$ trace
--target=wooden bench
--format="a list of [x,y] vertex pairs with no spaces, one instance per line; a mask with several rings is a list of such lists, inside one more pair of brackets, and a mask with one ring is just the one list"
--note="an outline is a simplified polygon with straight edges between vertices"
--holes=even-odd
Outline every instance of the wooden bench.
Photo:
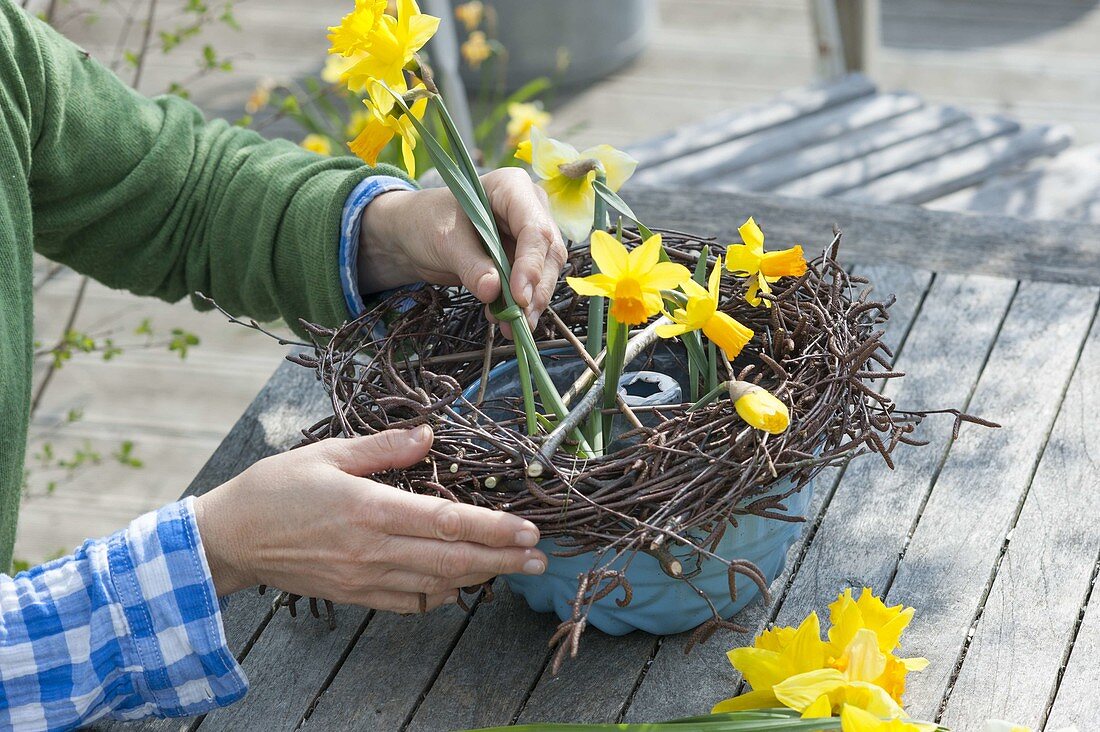
[[[910,713],[963,730],[979,729],[984,718],[1003,717],[1034,725],[1092,727],[1100,718],[1096,656],[1100,641],[1100,605],[1090,601],[1100,554],[1100,472],[1092,459],[1100,434],[1093,415],[1100,411],[1100,233],[1095,196],[1095,150],[1065,153],[1049,166],[1017,170],[1024,163],[1065,149],[1069,133],[1057,126],[1024,130],[1010,120],[924,104],[911,94],[879,94],[868,80],[854,75],[834,84],[797,90],[768,105],[722,117],[632,148],[642,165],[628,199],[646,222],[733,239],[736,225],[751,213],[764,223],[771,243],[824,247],[834,222],[846,230],[842,256],[898,300],[887,335],[900,369],[910,373],[887,393],[908,407],[959,405],[1004,424],[1003,430],[964,429],[959,441],[949,444],[950,421],[931,419],[921,430],[932,446],[899,451],[894,472],[871,457],[821,476],[802,540],[790,552],[787,571],[774,583],[772,605],[753,604],[734,619],[752,629],[796,622],[812,609],[822,613],[841,588],[865,585],[918,609],[904,651],[931,659],[929,670],[913,676],[907,695]],[[687,656],[684,637],[585,635],[580,658],[552,677],[546,644],[557,618],[534,614],[499,581],[495,600],[411,618],[341,606],[335,631],[307,616],[294,619],[251,590],[236,595],[225,615],[226,632],[253,685],[244,702],[196,720],[150,722],[149,728],[445,730],[520,722],[571,721],[651,721],[698,713],[736,692],[741,681],[723,656],[726,650],[751,638],[722,633]],[[298,430],[326,414],[327,400],[309,371],[284,362],[192,484],[189,493],[202,493],[298,440]],[[885,201],[1080,221],[1034,221],[889,205]]]

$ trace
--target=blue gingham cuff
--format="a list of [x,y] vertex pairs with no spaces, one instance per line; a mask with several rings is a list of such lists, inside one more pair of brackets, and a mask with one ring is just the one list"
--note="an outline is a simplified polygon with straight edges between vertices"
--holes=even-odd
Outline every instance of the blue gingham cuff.
[[196,522],[192,496],[135,519],[125,531],[110,537],[107,548],[110,575],[129,628],[128,638],[143,670],[139,691],[154,704],[157,716],[190,716],[232,703],[245,695],[249,686],[243,670],[228,647],[223,629],[220,607]]
[[364,313],[367,308],[358,284],[357,258],[363,211],[376,198],[383,193],[399,190],[416,190],[416,186],[400,178],[384,175],[367,177],[355,187],[349,196],[343,208],[339,249],[339,259],[341,283],[350,318],[355,318]]

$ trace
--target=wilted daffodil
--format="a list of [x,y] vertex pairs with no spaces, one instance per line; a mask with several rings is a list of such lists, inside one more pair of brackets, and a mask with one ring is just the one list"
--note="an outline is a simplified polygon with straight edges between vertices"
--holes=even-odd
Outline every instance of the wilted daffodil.
[[785,404],[772,394],[761,387],[751,383],[742,381],[729,381],[728,390],[736,410],[743,420],[754,428],[773,434],[780,434],[788,428],[790,421],[789,412]]
[[[340,38],[341,48],[360,49],[366,51],[365,56],[345,72],[345,76],[350,88],[366,87],[372,79],[381,81],[396,91],[403,92],[407,90],[403,70],[413,59],[415,55],[437,31],[439,18],[421,13],[415,0],[398,0],[396,17],[386,14],[376,16],[364,9],[362,19],[353,19],[359,8],[345,19],[333,32],[329,39]],[[345,35],[362,38],[361,43],[352,43],[345,40]],[[372,17],[373,24],[366,32],[362,31]],[[333,52],[340,52],[334,39]],[[367,1],[364,5],[375,5]]]
[[309,134],[301,141],[300,146],[311,151],[322,155],[329,156],[332,154],[332,145],[330,139],[324,136],[317,134]]
[[[370,112],[370,118],[366,121],[358,135],[349,144],[349,148],[352,152],[370,165],[375,165],[382,150],[395,136],[400,136],[402,141],[402,154],[405,167],[410,177],[415,177],[416,162],[414,152],[417,140],[415,128],[406,115],[394,116],[368,101],[363,101]],[[410,111],[418,120],[423,118],[427,104],[427,97],[421,97],[410,106]],[[372,98],[379,99],[387,97],[388,92],[381,90],[375,81],[372,85]],[[424,89],[421,84],[414,89]]]
[[594,231],[591,240],[591,255],[600,272],[583,278],[567,277],[567,283],[579,294],[585,296],[603,296],[611,300],[609,313],[620,323],[628,325],[640,325],[661,311],[663,303],[660,291],[675,289],[691,277],[689,271],[682,265],[660,261],[661,235],[654,235],[630,252],[616,238],[603,231]]
[[596,195],[593,183],[599,173],[604,175],[607,187],[616,192],[633,173],[638,162],[628,155],[608,145],[598,145],[579,152],[572,146],[545,136],[537,126],[531,130],[530,161],[540,184],[548,193],[552,214],[565,236],[574,241],[583,241],[592,229],[595,210]]
[[529,143],[532,128],[543,128],[550,123],[551,115],[543,109],[541,104],[536,102],[523,103],[515,102],[508,104],[507,109],[509,119],[506,129],[507,138],[505,143],[510,147],[516,147],[525,142]]
[[759,292],[770,293],[770,284],[785,276],[793,276],[798,277],[805,273],[807,266],[801,246],[796,246],[780,251],[764,252],[764,235],[751,216],[739,229],[744,244],[727,246],[727,269],[737,275],[753,278],[745,297],[747,301],[755,307],[762,303],[771,308],[771,302],[759,297]]
[[687,280],[681,286],[687,296],[687,304],[668,314],[674,323],[657,328],[657,334],[664,338],[676,337],[695,330],[702,330],[708,339],[723,350],[728,359],[733,360],[754,335],[752,330],[718,309],[720,280],[722,272],[722,262],[720,256],[710,275],[707,289],[693,280]]

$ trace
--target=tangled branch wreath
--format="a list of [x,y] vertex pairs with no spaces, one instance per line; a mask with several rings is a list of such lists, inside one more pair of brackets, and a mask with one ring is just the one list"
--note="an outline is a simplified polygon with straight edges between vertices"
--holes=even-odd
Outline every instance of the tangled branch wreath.
[[[893,369],[891,351],[882,339],[893,298],[873,300],[870,281],[847,272],[836,260],[841,235],[836,231],[831,243],[802,276],[774,284],[769,307],[751,307],[745,300],[745,281],[730,277],[722,280],[722,309],[754,330],[756,335],[733,364],[730,377],[762,385],[789,406],[791,427],[777,436],[747,426],[726,397],[693,411],[688,404],[644,408],[650,427],[635,418],[619,449],[605,456],[584,460],[567,449],[556,450],[545,471],[530,469],[545,438],[527,436],[520,398],[486,402],[484,385],[472,401],[463,394],[477,380],[486,385],[491,367],[514,356],[514,348],[484,316],[482,305],[466,292],[432,286],[394,294],[336,330],[303,324],[313,337],[313,352],[293,354],[289,359],[314,371],[332,400],[333,415],[304,430],[304,443],[429,424],[436,435],[429,457],[416,465],[376,477],[401,489],[515,514],[536,523],[544,537],[554,537],[566,557],[594,550],[598,559],[591,571],[579,578],[572,615],[551,639],[555,672],[567,656],[575,656],[591,604],[619,589],[619,606],[627,606],[633,596],[624,571],[638,551],[657,557],[666,573],[690,584],[694,571],[672,556],[669,546],[686,547],[696,562],[705,557],[727,564],[731,597],[736,573],[752,578],[766,599],[769,591],[763,574],[752,563],[715,556],[714,549],[738,515],[750,514],[786,521],[803,520],[783,513],[783,501],[826,467],[840,465],[863,453],[876,453],[892,468],[891,454],[899,444],[923,445],[912,433],[926,412],[902,411],[882,392],[881,385],[904,374]],[[567,287],[560,287],[535,332],[542,352],[577,351],[567,358],[582,358],[588,306]],[[710,239],[659,229],[669,258],[692,266]],[[592,263],[587,248],[572,251],[561,277],[588,274]],[[722,627],[745,631],[715,614],[695,632],[691,645]],[[963,421],[996,426],[953,409],[944,409],[955,416],[955,435]],[[768,487],[785,478],[795,487],[777,496]],[[637,230],[623,232],[628,248],[641,242]],[[282,593],[275,602],[293,607],[299,597]],[[610,566],[620,554],[627,556],[626,565]]]

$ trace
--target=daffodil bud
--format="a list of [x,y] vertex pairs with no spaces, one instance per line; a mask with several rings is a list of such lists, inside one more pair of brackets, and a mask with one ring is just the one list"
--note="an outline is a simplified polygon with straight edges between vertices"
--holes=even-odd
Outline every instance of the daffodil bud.
[[780,434],[788,428],[790,422],[789,411],[785,404],[768,391],[754,384],[741,381],[729,381],[728,386],[730,396],[738,413],[744,421],[755,428],[774,434]]

